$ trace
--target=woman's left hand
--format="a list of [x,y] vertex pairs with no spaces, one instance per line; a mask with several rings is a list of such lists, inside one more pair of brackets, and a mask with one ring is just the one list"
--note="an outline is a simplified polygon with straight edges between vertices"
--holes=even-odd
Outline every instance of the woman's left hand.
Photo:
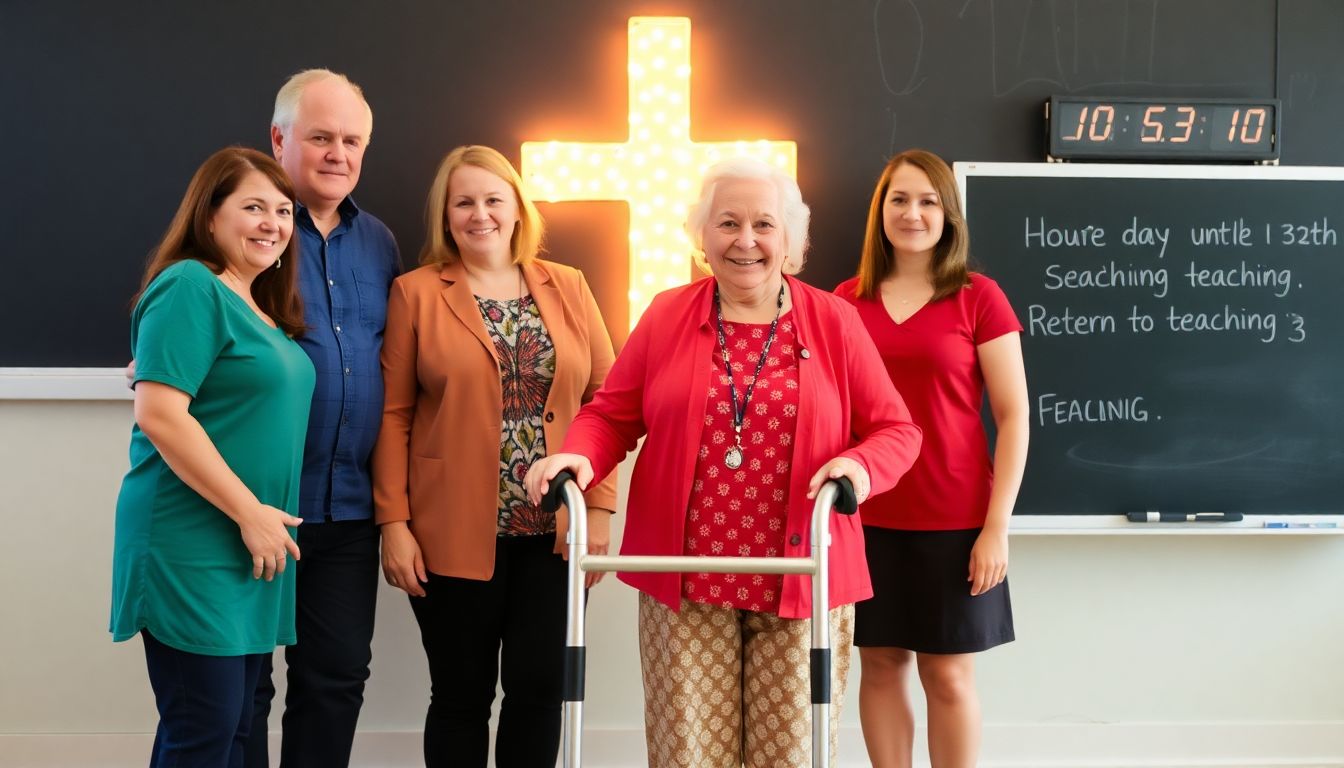
[[[610,542],[610,527],[612,514],[610,510],[598,508],[589,508],[587,512],[588,528],[588,554],[603,555],[608,554]],[[590,589],[604,578],[606,572],[586,572],[585,577],[585,586]]]
[[843,456],[832,459],[813,475],[809,482],[807,498],[814,499],[826,481],[842,477],[847,477],[853,485],[857,500],[860,504],[866,500],[871,488],[869,473],[861,464],[853,459]]
[[[587,521],[587,554],[604,555],[609,553],[611,511],[603,508],[588,508],[586,517]],[[563,559],[567,561],[569,552],[565,538],[559,531],[567,531],[569,527],[568,517],[569,509],[562,504],[557,510],[557,542]],[[590,588],[602,580],[606,572],[586,572],[585,577],[585,587]]]
[[971,583],[970,595],[975,596],[983,594],[997,586],[1006,578],[1009,549],[1007,531],[986,527],[978,536],[971,552],[967,581]]

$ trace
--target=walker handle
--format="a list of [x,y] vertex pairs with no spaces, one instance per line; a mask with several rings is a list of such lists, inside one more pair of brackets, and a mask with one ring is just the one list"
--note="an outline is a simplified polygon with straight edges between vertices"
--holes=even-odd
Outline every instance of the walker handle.
[[858,504],[853,485],[848,477],[844,476],[827,481],[837,484],[837,495],[834,506],[835,511],[841,514],[852,515],[857,512]]
[[575,474],[567,469],[562,471],[549,481],[548,490],[541,499],[541,509],[548,514],[554,514],[565,500],[564,493],[564,487],[566,483],[572,481],[577,483]]

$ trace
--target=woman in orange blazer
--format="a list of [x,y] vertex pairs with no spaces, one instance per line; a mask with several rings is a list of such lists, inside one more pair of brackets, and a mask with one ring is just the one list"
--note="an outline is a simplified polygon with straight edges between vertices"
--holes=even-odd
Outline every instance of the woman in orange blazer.
[[[488,723],[497,680],[504,684],[494,764],[502,768],[554,765],[559,744],[567,574],[560,554],[566,525],[529,502],[522,481],[530,464],[561,444],[576,413],[602,383],[614,357],[610,338],[590,289],[579,270],[536,258],[544,225],[509,161],[491,148],[467,145],[453,150],[441,161],[427,204],[427,236],[419,268],[396,279],[390,294],[382,360],[386,388],[384,416],[373,459],[376,518],[382,529],[384,574],[389,583],[409,594],[429,663],[432,688],[424,735],[425,765],[486,766],[488,757]],[[605,552],[615,500],[614,481],[592,487],[587,495],[591,552]]]

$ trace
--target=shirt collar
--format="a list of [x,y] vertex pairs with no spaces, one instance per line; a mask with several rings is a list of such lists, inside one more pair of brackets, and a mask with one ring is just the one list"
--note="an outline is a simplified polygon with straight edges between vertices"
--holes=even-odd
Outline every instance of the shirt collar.
[[[362,211],[355,203],[352,197],[348,196],[339,203],[337,209],[341,222],[338,227],[349,225]],[[307,207],[301,203],[296,201],[296,219],[300,224],[313,231],[317,231]]]
[[[529,286],[535,285],[539,286],[549,283],[551,278],[549,269],[536,257],[521,266],[525,280]],[[460,259],[440,263],[440,279],[445,282],[455,283],[466,279],[466,271]]]

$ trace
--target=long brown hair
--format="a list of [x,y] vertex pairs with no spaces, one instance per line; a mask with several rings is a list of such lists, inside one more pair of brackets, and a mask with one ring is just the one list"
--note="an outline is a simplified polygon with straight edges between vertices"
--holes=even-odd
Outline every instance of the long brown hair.
[[925,150],[909,149],[896,155],[888,161],[878,181],[871,199],[858,273],[857,296],[865,298],[879,298],[881,282],[890,275],[895,263],[892,247],[885,234],[883,208],[892,176],[901,165],[912,165],[925,173],[938,196],[944,215],[944,226],[941,238],[935,248],[930,268],[934,291],[931,302],[946,297],[969,283],[968,271],[969,233],[952,170],[941,158]]
[[[149,285],[163,270],[180,261],[193,258],[205,264],[216,274],[221,274],[228,262],[210,232],[211,219],[222,202],[237,189],[243,178],[254,171],[262,174],[283,194],[292,201],[296,199],[292,185],[279,164],[270,157],[252,149],[235,146],[216,151],[196,171],[166,232],[149,259],[140,288],[132,302],[133,307]],[[251,293],[259,308],[290,336],[300,336],[305,329],[302,304],[296,285],[299,251],[299,234],[296,228],[280,258],[280,267],[265,270],[252,282]]]

